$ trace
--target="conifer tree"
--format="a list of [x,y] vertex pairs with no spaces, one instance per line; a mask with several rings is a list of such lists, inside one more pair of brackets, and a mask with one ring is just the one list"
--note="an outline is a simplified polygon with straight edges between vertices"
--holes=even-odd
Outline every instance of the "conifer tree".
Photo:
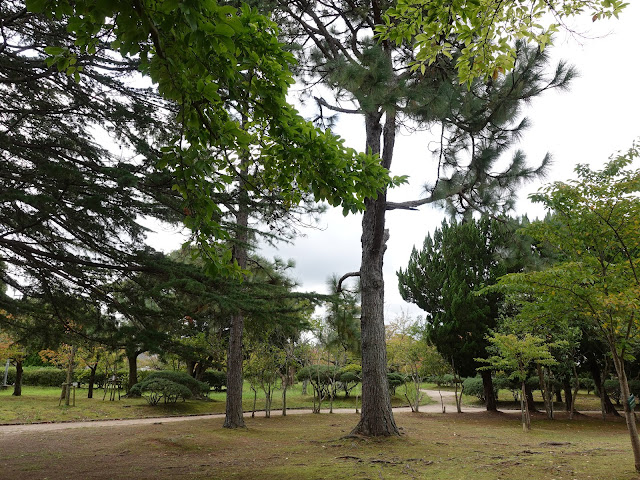
[[[548,88],[565,87],[574,73],[561,64],[548,78],[543,73],[547,54],[520,45],[518,59],[513,73],[498,76],[489,83],[476,81],[469,86],[458,85],[455,60],[442,56],[429,66],[419,71],[412,70],[413,52],[411,48],[373,39],[376,26],[382,24],[384,12],[393,4],[384,0],[370,0],[359,3],[336,0],[317,2],[302,0],[274,2],[284,33],[299,61],[298,77],[307,84],[306,95],[315,99],[320,110],[318,121],[327,121],[327,114],[357,114],[363,121],[366,135],[364,151],[379,156],[380,165],[387,169],[391,168],[397,131],[406,120],[414,120],[425,126],[436,123],[441,126],[443,143],[436,171],[423,198],[402,202],[387,202],[386,189],[365,201],[366,207],[362,222],[362,256],[359,270],[342,277],[360,276],[362,291],[362,327],[363,397],[361,419],[353,433],[368,435],[394,435],[399,433],[392,414],[387,385],[384,339],[384,282],[382,267],[389,232],[385,227],[386,210],[413,209],[428,203],[447,202],[457,210],[508,208],[516,187],[521,181],[533,178],[544,170],[546,161],[535,167],[527,166],[521,153],[517,154],[503,171],[496,168],[496,161],[527,125],[515,119],[521,105]],[[326,89],[312,89],[319,84],[330,89],[330,96],[322,96]]]
[[[436,346],[441,355],[452,362],[461,376],[474,376],[477,368],[481,366],[476,359],[486,358],[487,334],[496,327],[501,312],[502,296],[497,293],[477,295],[482,288],[496,283],[499,277],[511,271],[520,271],[531,256],[522,257],[520,252],[514,252],[511,246],[519,244],[515,232],[516,225],[512,222],[508,224],[484,217],[478,220],[472,219],[461,223],[443,221],[442,226],[426,237],[422,250],[413,249],[407,267],[397,272],[400,292],[404,300],[415,304],[425,311],[425,337]],[[487,410],[497,410],[490,371],[481,370]]]

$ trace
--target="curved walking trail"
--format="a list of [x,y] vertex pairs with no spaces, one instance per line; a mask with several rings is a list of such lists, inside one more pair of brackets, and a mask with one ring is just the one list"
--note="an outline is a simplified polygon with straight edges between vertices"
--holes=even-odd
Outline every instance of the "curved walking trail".
[[[7,425],[0,425],[0,435],[31,433],[81,428],[120,426],[148,424],[159,424],[190,421],[196,421],[205,419],[224,418],[224,413],[216,414],[162,417],[88,421]],[[440,395],[448,413],[456,412],[454,392],[431,390],[421,390],[435,402],[427,405],[421,405],[418,410],[422,413],[441,413],[442,409],[440,401]],[[312,413],[311,409],[287,409],[287,415],[308,414]],[[356,412],[353,408],[334,408],[332,413],[341,414],[352,414]],[[485,408],[462,406],[462,412],[482,412]],[[410,407],[395,407],[393,412],[411,412]],[[276,416],[280,410],[272,410],[272,415]],[[245,412],[244,417],[250,417],[252,412]],[[328,408],[323,408],[322,413],[328,413]]]

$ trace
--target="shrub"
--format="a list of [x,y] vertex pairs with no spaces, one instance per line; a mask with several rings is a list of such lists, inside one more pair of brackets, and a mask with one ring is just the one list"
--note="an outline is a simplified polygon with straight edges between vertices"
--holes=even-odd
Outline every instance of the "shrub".
[[579,377],[579,380],[580,388],[585,389],[586,389],[588,394],[590,394],[593,389],[594,391],[595,387],[595,383],[592,378],[588,377]]
[[387,375],[388,382],[390,391],[393,396],[396,394],[396,388],[403,385],[407,382],[407,377],[401,373],[395,372],[388,372]]
[[463,388],[464,393],[468,395],[475,396],[483,402],[485,402],[483,382],[481,377],[477,376],[478,377],[468,377],[462,382]]
[[179,398],[185,400],[192,397],[192,393],[190,389],[184,385],[161,377],[157,377],[153,378],[150,376],[143,381],[136,384],[131,388],[130,393],[137,396],[143,396],[150,405],[157,405],[161,399],[164,399],[164,403],[176,403]]
[[215,370],[206,370],[202,375],[201,380],[209,385],[213,390],[217,392],[221,392],[227,383],[227,376],[226,372]]
[[[617,405],[620,405],[622,400],[621,396],[621,392],[618,378],[611,379],[605,380],[604,385],[605,390],[610,397],[615,401]],[[628,380],[629,388],[630,392],[636,396],[640,396],[640,380]]]
[[[26,386],[59,387],[66,381],[66,371],[53,367],[27,367],[23,369],[22,384]],[[10,368],[8,383],[15,383],[15,368]]]
[[157,379],[164,379],[184,386],[191,392],[191,396],[198,398],[201,398],[209,394],[210,388],[209,384],[195,379],[186,373],[177,371],[155,371],[148,374],[142,383]]

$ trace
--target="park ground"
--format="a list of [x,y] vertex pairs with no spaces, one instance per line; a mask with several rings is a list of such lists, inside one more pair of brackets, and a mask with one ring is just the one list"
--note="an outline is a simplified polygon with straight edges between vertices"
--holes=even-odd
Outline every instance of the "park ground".
[[400,413],[395,416],[403,434],[399,438],[367,439],[348,437],[358,418],[355,413],[343,414],[295,415],[247,418],[247,429],[233,430],[224,429],[220,418],[166,423],[159,419],[152,424],[99,426],[46,431],[4,433],[0,438],[0,479],[137,479],[354,479],[448,479],[529,479],[599,479],[603,480],[636,479],[625,424],[619,421],[606,421],[587,415],[571,421],[562,416],[552,422],[535,416],[532,432],[523,433],[517,415],[477,413]]
[[[458,414],[450,404],[445,415],[440,413],[439,405],[432,403],[418,413],[397,410],[395,416],[402,433],[399,438],[367,439],[348,436],[359,418],[354,410],[343,408],[337,413],[286,415],[274,410],[271,418],[265,418],[263,411],[246,420],[248,428],[235,431],[222,428],[221,416],[194,417],[181,421],[176,417],[148,419],[143,423],[97,422],[16,426],[0,426],[0,479],[137,479],[351,479],[355,480],[406,479],[503,479],[551,480],[584,479],[620,480],[636,479],[626,426],[620,419],[603,420],[596,414],[580,415],[572,421],[562,412],[551,422],[541,414],[534,415],[532,432],[522,432],[518,415],[514,413],[489,414],[480,410]],[[4,394],[0,399],[0,408],[8,398]],[[126,411],[133,409],[121,403],[119,407]]]

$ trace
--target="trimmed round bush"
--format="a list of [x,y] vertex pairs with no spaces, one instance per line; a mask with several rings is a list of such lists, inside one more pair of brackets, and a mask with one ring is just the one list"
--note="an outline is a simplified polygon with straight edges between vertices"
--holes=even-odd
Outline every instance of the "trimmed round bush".
[[390,391],[391,391],[391,395],[395,395],[396,388],[403,385],[407,382],[407,377],[401,373],[395,372],[388,372],[387,375],[388,382]]
[[209,385],[214,391],[219,392],[223,391],[227,384],[227,376],[226,372],[221,371],[217,370],[207,370],[201,375],[201,380]]
[[184,386],[189,389],[193,397],[201,398],[209,394],[210,388],[209,384],[195,379],[185,372],[173,371],[165,370],[167,371],[155,371],[148,374],[142,383],[152,380],[159,379],[164,379]]
[[143,396],[150,405],[157,405],[162,398],[165,403],[176,403],[179,398],[185,400],[192,397],[192,393],[190,389],[183,385],[164,378],[157,377],[155,378],[148,378],[143,381],[136,384],[131,388],[130,393],[139,396]]
[[485,402],[483,382],[481,377],[468,377],[462,382],[463,388],[464,393],[471,396],[475,396],[483,402]]

